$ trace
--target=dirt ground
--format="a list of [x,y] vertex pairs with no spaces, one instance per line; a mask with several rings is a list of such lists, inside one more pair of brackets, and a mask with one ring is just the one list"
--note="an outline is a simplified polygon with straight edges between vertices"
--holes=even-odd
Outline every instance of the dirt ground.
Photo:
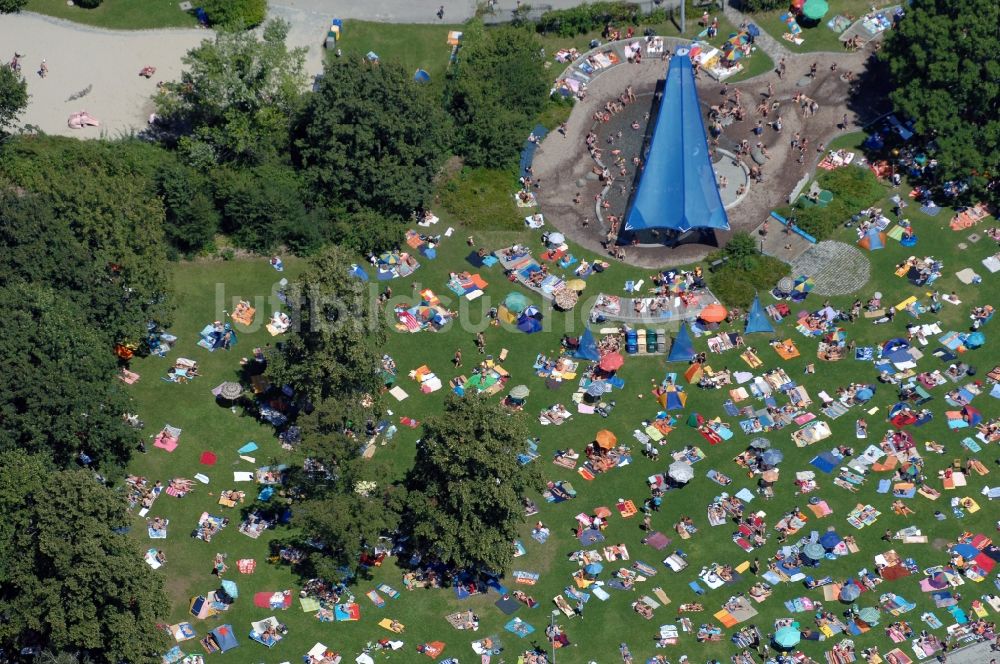
[[[768,96],[768,82],[773,86],[772,102],[777,100],[783,125],[781,132],[766,126],[762,139],[770,156],[763,166],[763,184],[752,184],[743,200],[728,211],[732,231],[751,231],[757,228],[774,208],[784,204],[797,183],[814,169],[822,155],[816,149],[846,131],[855,131],[875,117],[874,105],[881,96],[876,92],[853,93],[843,74],[849,71],[859,76],[864,72],[870,52],[779,55],[774,60],[786,59],[786,73],[780,78],[774,71],[727,87],[729,98],[739,88],[748,117],[724,128],[718,147],[732,151],[744,137],[754,143],[753,130],[759,117],[753,112],[758,102]],[[543,182],[538,197],[547,222],[591,251],[604,252],[605,230],[596,220],[595,197],[602,190],[600,182],[586,177],[595,165],[586,148],[585,137],[595,124],[594,113],[631,86],[641,102],[648,104],[649,96],[666,72],[666,63],[650,58],[639,64],[621,64],[591,80],[586,100],[577,103],[568,121],[565,135],[553,131],[542,143],[533,161],[534,176]],[[661,267],[699,260],[716,247],[688,243],[675,248],[657,247],[628,247],[625,254],[628,263],[650,268]],[[697,81],[703,110],[724,100],[723,85],[703,75]],[[807,118],[792,97],[801,92],[820,103],[817,113]],[[796,133],[810,142],[804,164],[797,163],[798,151],[791,148],[790,141]],[[816,77],[807,77],[813,62],[817,65]],[[716,238],[722,246],[729,234],[721,233]],[[776,117],[773,112],[764,120],[765,125]],[[577,192],[581,192],[581,203],[573,203]],[[842,125],[846,113],[847,127]]]

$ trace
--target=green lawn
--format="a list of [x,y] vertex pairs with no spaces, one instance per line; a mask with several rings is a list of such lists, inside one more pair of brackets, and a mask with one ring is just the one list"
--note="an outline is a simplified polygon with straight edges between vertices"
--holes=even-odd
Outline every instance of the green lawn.
[[29,0],[26,10],[90,25],[112,29],[125,29],[129,30],[180,27],[196,27],[197,21],[193,15],[180,10],[178,0],[105,0],[98,8],[88,9],[67,5],[66,0]]
[[461,30],[461,26],[434,24],[397,24],[352,20],[346,20],[339,46],[347,53],[364,55],[371,51],[379,55],[381,60],[399,62],[405,69],[414,72],[420,67],[430,74],[432,86],[443,86],[444,74],[447,68],[452,47],[447,44],[449,30]]
[[820,22],[814,25],[800,25],[802,31],[800,35],[805,41],[800,45],[782,39],[782,35],[788,31],[780,16],[786,12],[784,9],[750,15],[751,20],[792,52],[814,52],[821,51],[844,52],[843,44],[839,40],[840,33],[835,32],[827,26],[827,22],[839,14],[848,17],[860,18],[870,11],[873,6],[878,9],[900,4],[894,0],[829,0],[830,9]]
[[[661,553],[644,546],[638,518],[625,520],[614,514],[606,531],[607,543],[626,543],[633,559],[651,563],[659,573],[639,586],[639,595],[661,586],[674,602],[647,622],[629,609],[634,594],[613,591],[610,601],[589,600],[583,620],[559,618],[574,645],[558,654],[559,662],[617,661],[617,643],[628,642],[638,662],[660,652],[672,659],[684,653],[724,660],[733,652],[727,638],[695,651],[694,635],[682,633],[680,646],[657,651],[652,640],[658,625],[677,622],[676,605],[702,601],[707,613],[688,614],[696,626],[709,621],[729,595],[749,589],[749,577],[698,598],[686,587],[702,566],[714,561],[734,564],[757,555],[763,561],[776,550],[773,538],[761,551],[747,555],[729,540],[732,526],[710,528],[704,515],[707,502],[723,490],[703,476],[712,468],[736,478],[729,492],[752,485],[731,460],[750,440],[720,408],[726,393],[688,386],[689,401],[657,464],[642,457],[630,432],[657,413],[648,388],[668,371],[683,371],[684,365],[665,365],[663,357],[628,358],[621,373],[626,388],[611,395],[618,404],[608,419],[578,414],[561,427],[540,427],[537,411],[556,402],[571,405],[572,384],[550,389],[530,369],[537,353],[556,353],[561,333],[581,330],[581,311],[570,315],[546,311],[546,331],[532,336],[493,327],[486,331],[489,352],[511,351],[505,364],[515,385],[523,382],[532,389],[525,417],[540,444],[544,478],[571,480],[579,493],[577,500],[551,505],[532,495],[543,510],[522,529],[527,555],[515,560],[514,568],[542,573],[536,587],[522,587],[540,602],[541,608],[516,613],[539,630],[523,642],[502,629],[508,618],[494,608],[495,594],[458,601],[450,590],[408,591],[379,610],[363,595],[381,581],[401,589],[400,571],[391,560],[356,588],[363,619],[356,623],[321,624],[295,607],[279,616],[291,633],[270,652],[246,639],[250,622],[275,612],[252,606],[253,593],[301,587],[289,568],[267,563],[269,541],[289,534],[279,528],[254,541],[238,532],[239,512],[216,506],[219,490],[238,487],[256,495],[254,484],[233,484],[231,472],[289,459],[268,429],[216,405],[209,392],[216,384],[237,376],[239,357],[248,356],[254,346],[275,341],[261,329],[242,334],[235,350],[210,354],[195,346],[198,330],[239,297],[258,297],[258,322],[268,318],[276,303],[267,300],[280,277],[293,278],[302,263],[290,259],[282,276],[259,260],[180,263],[175,271],[178,346],[168,359],[149,358],[133,363],[143,378],[130,390],[150,435],[166,422],[184,429],[179,449],[170,454],[152,447],[134,461],[131,471],[161,480],[204,472],[211,480],[183,499],[160,496],[151,513],[172,519],[168,540],[149,542],[138,518],[134,532],[142,549],[162,545],[170,561],[164,569],[173,608],[171,622],[185,619],[189,597],[217,587],[210,573],[213,554],[224,551],[231,561],[250,556],[259,561],[255,575],[226,574],[240,585],[240,598],[225,617],[193,622],[200,636],[220,622],[232,623],[241,642],[238,660],[270,663],[296,660],[318,640],[342,652],[350,662],[366,642],[390,635],[375,624],[384,616],[406,623],[404,651],[392,659],[415,661],[413,647],[430,639],[447,642],[446,656],[470,658],[470,641],[494,634],[503,637],[508,663],[530,644],[546,645],[541,631],[550,619],[551,598],[569,585],[577,564],[566,557],[580,547],[570,532],[576,514],[625,498],[640,503],[648,494],[644,478],[669,464],[669,452],[689,443],[700,446],[708,457],[695,465],[696,479],[685,489],[667,493],[664,510],[653,516],[653,527],[667,533],[679,514],[691,515],[701,532]],[[874,493],[879,476],[871,477],[857,495],[833,485],[831,476],[819,473],[820,495],[835,511],[824,520],[810,519],[804,534],[834,525],[841,535],[855,534],[862,553],[822,563],[817,575],[843,579],[873,565],[873,556],[890,547],[878,540],[884,530],[916,523],[931,538],[952,541],[960,531],[993,532],[993,515],[988,508],[958,521],[946,503],[952,496],[973,495],[991,478],[972,477],[966,492],[947,492],[937,503],[918,497],[908,502],[918,514],[908,519],[891,514],[888,497]],[[948,210],[933,220],[913,214],[921,244],[913,251],[890,239],[886,249],[872,254],[873,280],[859,296],[881,290],[890,303],[925,292],[894,276],[892,266],[912,253],[932,253],[946,262],[939,290],[957,292],[964,305],[946,305],[938,318],[943,329],[966,330],[968,306],[988,301],[986,294],[955,279],[955,271],[969,265],[984,273],[978,261],[996,248],[982,240],[961,253],[956,246],[966,236],[947,230]],[[401,386],[411,395],[405,402],[383,401],[394,423],[403,415],[422,420],[439,409],[444,392],[422,395],[406,373],[425,363],[446,381],[459,373],[448,362],[458,346],[466,352],[466,375],[476,360],[472,330],[450,328],[441,333],[391,334],[386,350],[398,361]],[[471,304],[456,300],[444,286],[448,272],[469,269],[464,229],[441,211],[441,230],[450,224],[459,228],[414,275],[413,288],[431,288],[475,325],[482,319],[482,307],[515,289],[496,267],[479,271],[490,284],[486,297]],[[782,364],[762,334],[750,340],[769,369],[780,365],[813,395],[855,381],[874,381],[872,365],[851,360],[819,366],[816,375],[803,375],[804,366],[815,360],[816,339],[800,336],[786,318],[776,336],[794,338],[803,356]],[[806,470],[812,456],[841,443],[855,445],[854,420],[863,414],[858,408],[830,423],[835,436],[809,448],[795,448],[785,430],[767,435],[786,455],[776,499],[754,501],[772,526],[783,512],[806,501],[793,493],[794,471]],[[555,449],[582,449],[600,428],[610,428],[633,452],[633,463],[590,481],[549,463]],[[945,427],[943,392],[950,386],[934,389],[934,421],[914,431],[930,477],[964,453],[958,444],[963,436]],[[378,449],[374,461],[387,464],[386,481],[401,476],[411,462],[420,430],[402,427],[392,443]],[[779,585],[753,621],[766,632],[774,619],[789,615],[782,602],[798,596],[821,598],[819,591],[788,583]],[[722,417],[738,431],[732,440],[713,447],[683,422],[689,412]],[[649,273],[619,265],[589,278],[585,297],[600,292],[619,293],[626,278],[649,278]],[[908,315],[901,312],[894,325],[874,326],[865,320],[844,326],[860,346],[903,334]],[[881,586],[919,604],[902,618],[921,630],[920,615],[934,606],[917,586],[918,575]],[[234,521],[210,544],[188,537],[202,511],[227,515]],[[177,355],[197,359],[204,376],[185,386],[159,380]],[[527,242],[540,254],[537,232],[475,232],[477,247],[497,248],[515,241]],[[947,563],[947,555],[936,546],[896,544],[893,548],[923,567]],[[873,443],[886,431],[885,408],[896,401],[892,386],[880,385],[873,403],[881,412],[867,417]],[[857,502],[874,504],[884,512],[876,525],[857,532],[843,520]],[[472,608],[483,620],[477,634],[455,631],[443,620],[446,613]],[[689,555],[690,567],[678,575],[658,562],[678,546]],[[967,359],[983,370],[999,362],[995,348],[973,351]],[[553,530],[549,542],[542,546],[529,537],[530,523],[540,518]],[[716,368],[745,369],[735,352],[708,356]],[[892,648],[880,628],[855,639],[859,650],[874,644]],[[251,439],[260,445],[255,464],[240,460],[235,450]],[[803,643],[803,651],[817,659],[835,641]],[[947,445],[943,456],[923,452],[927,439]],[[815,295],[792,310],[818,308],[824,299]],[[198,464],[206,449],[219,455],[213,467]],[[864,595],[858,606],[877,605],[877,592]],[[920,367],[943,368],[928,352]],[[834,306],[848,307],[854,296],[831,298]],[[410,283],[392,283],[397,294],[411,293]],[[990,413],[990,397],[983,395],[974,404]],[[943,522],[930,517],[937,508],[949,515]],[[804,626],[812,623],[808,613],[795,614]],[[989,463],[997,454],[989,448],[980,458]],[[963,605],[980,593],[970,587]],[[843,240],[853,241],[853,230],[843,230]],[[184,650],[198,652],[196,640]]]

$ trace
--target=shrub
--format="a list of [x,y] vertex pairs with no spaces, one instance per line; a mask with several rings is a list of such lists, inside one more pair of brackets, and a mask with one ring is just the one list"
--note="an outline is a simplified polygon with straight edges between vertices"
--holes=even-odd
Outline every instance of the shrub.
[[267,9],[267,0],[203,0],[201,4],[209,21],[213,25],[238,29],[251,28],[259,25],[265,20]]
[[308,216],[302,202],[302,194],[299,180],[291,169],[276,165],[267,165],[253,169],[220,171],[216,176],[216,198],[223,213],[222,228],[238,246],[262,254],[269,253],[280,244],[294,245],[295,239],[308,236]]
[[755,240],[748,233],[735,233],[724,249],[709,256],[708,260],[714,260],[722,256],[729,258],[728,262],[709,275],[709,284],[714,295],[727,305],[745,308],[750,305],[756,293],[771,289],[780,278],[788,274],[789,266],[778,259],[757,253]]
[[571,37],[601,29],[608,23],[619,23],[638,24],[642,15],[641,7],[636,3],[617,1],[613,2],[597,2],[566,9],[552,10],[544,13],[538,21],[536,28],[540,33],[554,33],[561,37]]
[[332,240],[341,246],[363,255],[378,254],[398,247],[403,240],[405,226],[402,219],[384,215],[371,210],[364,210],[355,213],[340,215],[332,225]]
[[741,8],[747,12],[761,12],[785,8],[786,10],[789,3],[785,0],[743,0]]

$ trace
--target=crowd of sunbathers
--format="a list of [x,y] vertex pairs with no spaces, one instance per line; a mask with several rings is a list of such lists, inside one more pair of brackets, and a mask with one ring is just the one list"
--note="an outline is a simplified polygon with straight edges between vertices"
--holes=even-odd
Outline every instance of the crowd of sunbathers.
[[145,477],[133,475],[129,475],[126,480],[126,489],[127,499],[130,507],[133,508],[137,505],[142,509],[149,509],[162,490],[162,483],[158,481],[152,484]]

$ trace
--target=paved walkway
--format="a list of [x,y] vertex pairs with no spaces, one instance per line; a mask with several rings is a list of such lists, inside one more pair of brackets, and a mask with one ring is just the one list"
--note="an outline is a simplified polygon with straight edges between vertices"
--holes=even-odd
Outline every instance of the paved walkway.
[[865,253],[855,246],[840,241],[823,241],[815,245],[811,245],[800,255],[791,262],[792,276],[804,274],[813,278],[815,282],[814,293],[822,296],[851,294],[861,290],[867,283],[870,277],[871,265]]

